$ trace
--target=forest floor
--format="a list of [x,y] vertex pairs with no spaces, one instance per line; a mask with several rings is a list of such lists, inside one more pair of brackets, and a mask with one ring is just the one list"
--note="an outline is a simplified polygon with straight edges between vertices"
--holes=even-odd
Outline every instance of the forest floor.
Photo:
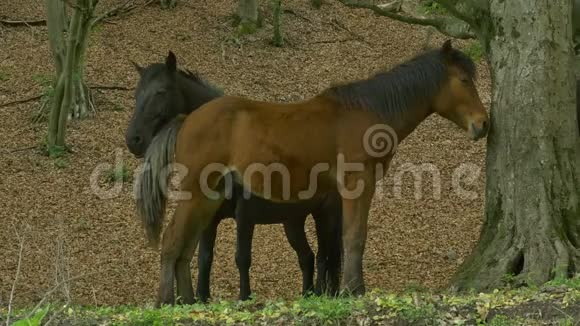
[[[197,304],[185,306],[167,306],[157,309],[131,306],[97,307],[62,305],[40,306],[35,310],[17,310],[11,316],[11,320],[50,322],[57,325],[276,325],[449,325],[534,326],[546,325],[573,326],[580,324],[580,279],[550,282],[541,287],[534,287],[496,290],[491,293],[453,295],[448,293],[416,290],[395,294],[383,291],[374,291],[362,297],[331,299],[324,297],[312,297],[299,299],[295,301],[275,300],[251,300],[246,302],[220,301],[205,305]],[[0,309],[0,323],[6,323],[7,309]]]
[[[133,91],[138,77],[129,59],[142,65],[163,61],[169,50],[176,53],[179,67],[197,71],[207,80],[222,87],[226,93],[272,101],[296,101],[313,96],[336,82],[365,78],[377,70],[391,67],[417,54],[425,46],[426,29],[397,22],[365,11],[346,8],[334,1],[326,1],[321,10],[315,10],[304,0],[284,0],[283,29],[288,43],[282,48],[272,47],[271,8],[263,2],[264,27],[251,36],[237,37],[230,20],[236,0],[189,1],[183,0],[173,10],[162,10],[156,5],[139,7],[128,15],[99,25],[92,33],[87,56],[86,75],[89,86],[120,86],[130,90],[93,89],[98,110],[93,118],[70,122],[66,139],[73,152],[57,159],[46,157],[41,150],[46,134],[46,122],[32,123],[46,96],[50,95],[53,69],[45,26],[0,27],[0,170],[0,307],[7,306],[14,286],[13,304],[22,307],[37,304],[56,283],[62,285],[50,298],[82,305],[148,305],[155,299],[159,274],[159,253],[145,247],[143,234],[136,216],[132,191],[132,174],[140,162],[129,154],[124,142],[124,132],[135,105]],[[431,116],[401,146],[389,173],[373,201],[364,264],[366,288],[399,291],[418,286],[434,289],[444,288],[455,271],[476,244],[483,218],[485,141],[473,142],[454,124],[437,116]],[[295,299],[299,292],[301,280],[296,256],[286,240],[281,225],[257,226],[254,237],[251,285],[257,299]],[[220,224],[212,274],[212,292],[216,300],[237,298],[238,274],[234,261],[235,235],[233,220]],[[92,173],[102,167],[126,166],[128,177],[114,198],[101,199],[93,187]],[[35,0],[0,1],[0,18],[31,20],[44,18],[44,6]],[[422,195],[416,199],[412,174],[405,173],[398,195],[395,181],[410,164],[423,171],[434,168],[440,175],[423,173]],[[467,166],[481,173],[472,180],[464,181],[461,186],[475,195],[469,199],[461,198],[454,190],[453,174]],[[478,89],[485,105],[489,106],[490,85],[487,67],[481,61],[478,65]],[[307,228],[309,240],[316,249],[313,224],[309,218]],[[100,186],[111,188],[106,173],[95,178]],[[445,39],[435,33],[429,46],[439,46]],[[100,10],[107,10],[116,1],[104,0],[99,3]],[[4,106],[8,102],[39,96],[40,99]],[[471,43],[455,41],[456,46],[469,50]],[[197,266],[194,258],[193,269],[195,278]],[[442,195],[437,197],[438,184]]]

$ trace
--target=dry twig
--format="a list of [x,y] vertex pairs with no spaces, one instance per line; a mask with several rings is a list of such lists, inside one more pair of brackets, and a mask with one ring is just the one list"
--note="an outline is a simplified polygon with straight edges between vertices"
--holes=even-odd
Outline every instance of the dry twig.
[[9,299],[8,306],[8,310],[6,320],[6,326],[10,326],[10,317],[12,310],[12,305],[14,297],[15,290],[18,279],[20,275],[21,269],[21,265],[23,253],[24,243],[24,236],[21,237],[18,233],[16,229],[15,231],[16,235],[19,240],[20,245],[19,250],[18,260],[17,264],[17,268],[14,280],[12,286]]
[[35,96],[34,96],[20,100],[17,100],[1,104],[0,103],[0,108],[3,107],[11,106],[17,104],[25,103],[37,100],[41,98],[42,98],[43,95],[37,95]]
[[64,283],[90,276],[92,276],[101,273],[105,271],[98,271],[90,273],[84,274],[83,274],[68,278],[63,280],[58,283],[46,293],[39,303],[33,308],[25,318],[27,319],[31,317],[45,302],[48,298],[51,295],[63,285]]
[[29,26],[27,27],[34,26],[45,26],[46,24],[46,19],[34,20],[19,20],[5,19],[1,19],[0,21],[0,25],[3,25],[9,27],[14,27]]
[[356,39],[370,46],[373,44],[365,40],[363,36],[353,32],[341,23],[337,19],[333,18],[331,21],[331,24],[336,27],[345,31],[355,38]]

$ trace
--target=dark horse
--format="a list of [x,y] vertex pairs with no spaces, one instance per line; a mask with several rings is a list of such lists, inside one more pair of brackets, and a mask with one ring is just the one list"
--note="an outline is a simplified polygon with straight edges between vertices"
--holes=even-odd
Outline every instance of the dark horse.
[[[292,247],[297,252],[303,279],[303,295],[311,292],[333,294],[338,293],[341,256],[337,246],[340,245],[341,209],[338,192],[332,193],[322,199],[307,201],[297,204],[274,203],[256,196],[243,197],[243,188],[235,183],[229,199],[224,201],[208,228],[202,233],[198,258],[198,280],[197,295],[204,302],[210,297],[210,274],[217,229],[222,219],[235,216],[237,228],[237,238],[236,261],[240,275],[240,299],[245,300],[251,295],[249,276],[253,232],[255,224],[283,224],[286,235]],[[144,68],[134,64],[141,77],[136,92],[137,107],[127,130],[126,139],[127,146],[134,155],[140,157],[146,151],[155,135],[165,128],[181,123],[186,115],[208,101],[224,94],[192,72],[177,70],[175,56],[170,51],[165,64],[154,64]],[[304,230],[305,220],[310,213],[315,221],[319,249],[317,257],[317,278],[316,287],[313,286],[314,265],[314,255],[308,243]],[[146,154],[145,163],[152,163]]]
[[[467,55],[456,49],[447,40],[440,49],[430,50],[388,71],[383,71],[368,79],[333,86],[311,99],[289,104],[255,101],[241,97],[223,96],[210,101],[187,116],[183,123],[172,126],[158,135],[147,151],[148,160],[159,163],[155,168],[144,170],[139,191],[142,199],[137,204],[150,241],[158,242],[165,211],[159,208],[165,197],[160,195],[167,181],[159,178],[161,167],[174,162],[188,172],[180,179],[180,188],[187,196],[179,200],[174,214],[164,233],[161,251],[160,283],[157,304],[173,304],[175,299],[174,286],[176,280],[177,295],[187,299],[193,297],[189,266],[191,254],[197,246],[201,233],[211,222],[222,203],[233,173],[237,181],[254,194],[276,202],[297,202],[310,198],[321,198],[339,188],[342,201],[342,236],[344,252],[344,270],[341,284],[346,294],[361,294],[365,292],[362,263],[367,233],[367,219],[377,180],[385,175],[397,144],[405,138],[429,115],[436,113],[450,120],[466,131],[472,139],[477,140],[487,135],[489,124],[486,110],[474,85],[475,65]],[[276,168],[279,173],[269,173]]]

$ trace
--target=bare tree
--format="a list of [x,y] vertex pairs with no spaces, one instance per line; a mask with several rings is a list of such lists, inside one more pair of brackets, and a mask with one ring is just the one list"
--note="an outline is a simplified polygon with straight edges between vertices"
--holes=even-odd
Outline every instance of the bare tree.
[[69,5],[73,15],[67,20],[65,2],[61,0],[46,0],[47,12],[47,22],[50,46],[55,64],[56,80],[49,118],[48,142],[50,147],[57,146],[63,146],[67,120],[69,117],[79,118],[86,117],[92,105],[90,92],[83,79],[84,71],[84,59],[95,6],[99,0],[76,0]]
[[542,283],[557,277],[569,277],[580,270],[580,151],[575,102],[575,77],[572,69],[574,60],[572,26],[572,0],[542,0],[515,1],[493,0],[432,0],[446,10],[447,15],[421,17],[387,11],[375,5],[357,1],[338,0],[349,7],[371,9],[377,14],[411,24],[432,26],[445,35],[464,39],[475,38],[481,43],[491,69],[493,86],[491,113],[491,128],[487,141],[487,154],[485,220],[477,247],[462,265],[452,281],[458,290],[472,288],[483,290],[501,286],[505,274],[512,274],[515,280],[524,283]]
[[[62,148],[65,144],[66,123],[69,118],[85,118],[94,108],[91,93],[84,80],[84,61],[90,32],[93,26],[108,18],[119,14],[128,12],[136,8],[133,0],[126,0],[119,5],[97,16],[94,15],[98,0],[46,0],[48,37],[55,67],[56,74],[53,97],[50,105],[48,139],[49,148],[57,146]],[[72,12],[71,16],[67,17],[67,9]]]

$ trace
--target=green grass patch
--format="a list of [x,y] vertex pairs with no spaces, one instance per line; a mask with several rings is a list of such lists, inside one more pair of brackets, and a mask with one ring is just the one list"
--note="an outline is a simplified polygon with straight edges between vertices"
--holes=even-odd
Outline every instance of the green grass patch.
[[54,160],[54,162],[55,166],[60,169],[64,169],[64,168],[68,167],[68,161],[64,158],[58,158]]
[[432,0],[421,0],[419,6],[421,13],[431,15],[444,15],[448,14],[447,10],[441,5],[438,3]]
[[[313,296],[292,301],[278,300],[259,301],[254,298],[246,302],[217,300],[206,305],[200,304],[180,306],[165,306],[161,308],[128,306],[101,307],[81,306],[64,306],[53,303],[47,314],[42,315],[40,311],[17,310],[13,312],[11,320],[16,321],[25,317],[36,316],[54,320],[52,324],[113,325],[226,325],[235,324],[242,325],[265,324],[288,325],[386,324],[423,325],[483,325],[506,326],[528,324],[528,317],[537,313],[538,309],[550,309],[563,312],[558,315],[551,314],[549,322],[554,325],[570,325],[570,314],[580,308],[580,279],[556,280],[539,287],[508,288],[485,293],[455,294],[429,291],[417,292],[394,293],[378,290],[371,291],[362,297],[346,297],[334,298]],[[0,325],[6,318],[6,308],[0,308]]]
[[39,147],[41,154],[50,158],[53,162],[55,166],[60,169],[66,168],[69,164],[66,155],[72,151],[66,146],[48,146],[48,141],[46,138],[40,143]]
[[573,278],[557,278],[547,283],[546,286],[557,286],[565,288],[570,289],[580,290],[580,276],[577,276]]
[[507,316],[503,315],[496,315],[488,324],[488,325],[493,326],[517,326],[524,325],[524,323],[518,318],[511,318]]
[[467,55],[475,62],[479,62],[484,56],[484,52],[480,42],[476,41],[470,41],[468,45],[463,50],[463,52]]
[[131,178],[131,174],[127,166],[123,164],[119,164],[108,171],[106,173],[106,180],[111,183],[118,182],[126,182],[130,180]]

